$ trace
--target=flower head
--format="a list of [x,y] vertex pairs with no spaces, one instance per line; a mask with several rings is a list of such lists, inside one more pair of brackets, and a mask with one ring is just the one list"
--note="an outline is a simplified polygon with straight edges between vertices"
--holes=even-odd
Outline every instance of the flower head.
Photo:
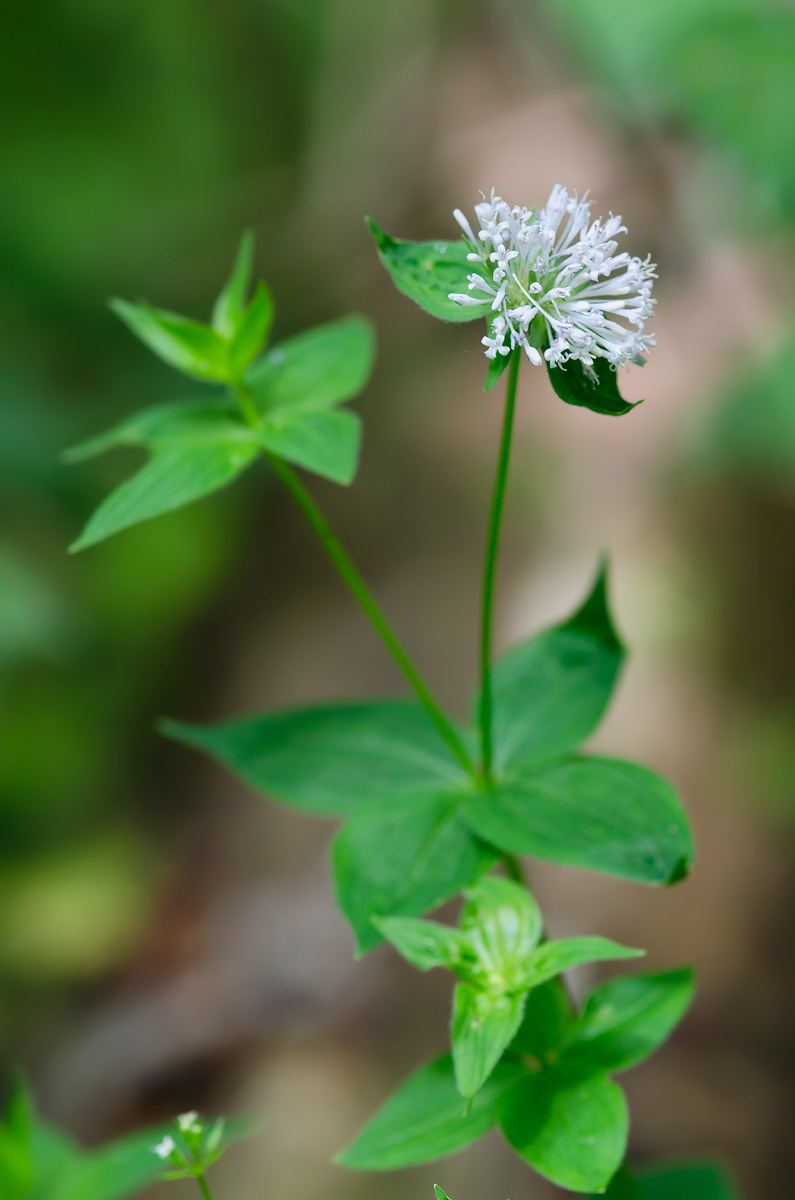
[[199,1114],[195,1111],[190,1111],[177,1116],[176,1120],[180,1131],[184,1133],[198,1133],[202,1131],[202,1126],[199,1120]]
[[165,1135],[160,1143],[152,1147],[153,1153],[163,1161],[168,1160],[175,1150],[176,1146],[174,1139],[169,1135]]
[[590,221],[590,204],[556,184],[544,210],[511,207],[495,194],[474,207],[480,227],[476,236],[465,215],[458,209],[453,212],[471,249],[467,257],[475,269],[468,277],[468,293],[451,293],[449,298],[463,305],[482,305],[490,323],[490,333],[481,340],[488,358],[507,355],[517,346],[523,347],[529,359],[538,366],[546,359],[551,367],[576,359],[591,377],[595,358],[604,357],[614,366],[632,361],[643,362],[643,353],[655,340],[642,331],[654,308],[651,292],[655,264],[617,251],[616,235],[627,232],[618,216]]

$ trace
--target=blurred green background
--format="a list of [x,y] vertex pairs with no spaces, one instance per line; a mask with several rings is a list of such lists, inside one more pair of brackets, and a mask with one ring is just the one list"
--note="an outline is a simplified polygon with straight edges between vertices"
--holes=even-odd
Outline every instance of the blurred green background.
[[[456,236],[451,213],[494,187],[512,203],[541,205],[555,181],[593,194],[596,212],[621,211],[630,227],[628,247],[659,262],[657,349],[624,390],[648,403],[620,423],[559,405],[541,374],[525,369],[501,582],[500,643],[562,616],[583,592],[600,548],[613,556],[615,609],[634,656],[600,745],[665,769],[684,790],[701,853],[693,879],[667,894],[546,868],[533,873],[554,933],[602,933],[651,948],[651,966],[694,960],[703,982],[697,1006],[668,1049],[629,1079],[637,1160],[712,1150],[728,1154],[750,1200],[791,1196],[795,1043],[791,935],[794,791],[795,407],[791,367],[795,127],[795,15],[786,0],[379,0],[135,0],[51,0],[9,8],[4,23],[0,398],[0,1038],[4,1061],[28,1068],[44,1111],[89,1143],[187,1107],[261,1111],[263,1136],[219,1166],[218,1193],[231,1199],[364,1196],[373,1184],[327,1162],[406,1069],[445,1044],[446,982],[414,977],[383,948],[354,966],[347,932],[333,908],[323,855],[330,827],[276,810],[152,731],[159,714],[198,719],[325,697],[401,691],[401,681],[264,469],[227,494],[136,529],[74,559],[64,551],[101,495],[130,468],[125,455],[66,469],[60,451],[136,407],[187,394],[188,384],[141,349],[104,305],[112,293],[206,318],[243,227],[256,229],[258,269],[277,297],[276,337],[356,309],[373,316],[381,348],[374,378],[359,406],[367,428],[360,477],[351,491],[311,484],[442,697],[458,709],[474,674],[478,561],[500,415],[498,393],[481,393],[484,364],[474,329],[438,325],[392,291],[367,238],[363,214],[404,237]],[[455,1198],[555,1195],[489,1139],[456,1161],[377,1182],[385,1196],[427,1195],[433,1177]]]

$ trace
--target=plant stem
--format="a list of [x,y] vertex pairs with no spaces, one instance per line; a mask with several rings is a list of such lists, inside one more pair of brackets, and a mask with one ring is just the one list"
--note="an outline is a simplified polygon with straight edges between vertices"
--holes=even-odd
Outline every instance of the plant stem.
[[528,886],[520,863],[516,856],[507,852],[503,854],[503,861],[508,877],[514,881],[526,887]]
[[460,764],[471,775],[475,775],[473,765],[457,732],[433,696],[345,550],[332,531],[321,511],[292,469],[279,457],[264,449],[265,456],[273,469],[288,489],[308,520],[346,584],[374,627],[417,696],[428,715]]
[[204,1174],[194,1176],[205,1200],[213,1200],[213,1197],[205,1178]]
[[508,473],[521,350],[517,347],[512,353],[508,374],[503,424],[493,492],[483,576],[481,623],[480,670],[481,685],[479,711],[482,774],[485,782],[491,781],[492,755],[492,700],[491,661],[494,589],[503,509]]
[[242,380],[231,385],[235,395],[240,405],[247,423],[253,428],[257,426],[260,418],[254,403],[251,390],[246,382]]

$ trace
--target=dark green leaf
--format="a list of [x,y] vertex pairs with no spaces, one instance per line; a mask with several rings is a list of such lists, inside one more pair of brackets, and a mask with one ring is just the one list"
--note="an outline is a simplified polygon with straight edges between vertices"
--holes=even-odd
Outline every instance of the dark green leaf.
[[24,1083],[18,1081],[13,1084],[0,1127],[0,1196],[9,1200],[23,1200],[27,1197],[33,1175],[32,1130],[34,1118],[32,1100]]
[[381,919],[373,918],[374,923],[379,931],[398,951],[405,959],[420,970],[425,971],[438,967],[454,969],[469,950],[466,940],[458,930],[432,921],[419,920],[414,918],[389,917]]
[[249,230],[242,235],[231,275],[218,297],[212,314],[212,327],[225,338],[231,338],[235,333],[246,305],[246,298],[251,281],[254,245],[254,234]]
[[304,411],[289,410],[264,416],[256,432],[257,440],[267,450],[315,473],[347,486],[353,479],[357,470],[361,433],[361,421],[355,414],[346,410]]
[[646,975],[627,976],[612,980],[598,988],[588,997],[582,1015],[571,1030],[565,1052],[567,1058],[576,1058],[612,1072],[628,1069],[645,1059],[663,1043],[682,1018],[691,1003],[694,989],[694,977],[690,967],[669,972]]
[[725,1169],[719,1164],[679,1164],[655,1169],[640,1176],[639,1183],[642,1200],[740,1200],[738,1192]]
[[[483,391],[488,392],[494,388],[508,366],[511,359],[511,354],[503,355],[497,354],[493,359],[489,360],[489,364],[487,370],[487,375]],[[521,353],[518,349],[513,353]]]
[[462,1098],[456,1087],[452,1059],[447,1055],[423,1067],[404,1082],[368,1123],[349,1147],[338,1155],[335,1160],[342,1165],[362,1170],[392,1170],[438,1159],[462,1149],[476,1140],[496,1123],[498,1099],[514,1079],[518,1068],[501,1062],[475,1098],[469,1113],[465,1118]]
[[590,379],[579,361],[571,360],[565,366],[548,366],[550,381],[558,397],[568,404],[587,408],[594,412],[614,416],[625,414],[638,405],[623,400],[618,389],[617,370],[605,359],[600,357],[595,360],[593,368],[597,380]]
[[291,410],[315,411],[336,405],[356,395],[363,387],[369,377],[374,355],[374,338],[371,324],[364,317],[351,316],[344,319],[317,327],[281,343],[269,351],[249,368],[247,379],[253,391],[257,408],[264,415]]
[[319,706],[246,717],[215,726],[195,726],[166,720],[161,727],[164,733],[213,756],[256,789],[290,806],[319,814],[349,814],[374,801],[383,802],[384,809],[412,794],[432,795],[464,784],[468,780],[420,705],[402,701],[376,701],[361,703]]
[[[644,1200],[643,1194],[633,1175],[627,1169],[621,1169],[612,1179],[606,1191],[598,1194],[599,1198],[604,1197],[604,1200]],[[590,1200],[597,1200],[597,1195],[593,1195]]]
[[419,916],[448,899],[467,886],[495,860],[495,852],[471,834],[459,816],[460,796],[449,792],[434,795],[427,792],[385,802],[381,800],[358,812],[337,835],[333,851],[333,867],[338,904],[354,929],[360,955],[382,940],[371,919],[375,916]]
[[455,989],[452,1023],[452,1048],[457,1088],[465,1098],[473,1097],[489,1077],[520,1025],[524,1008],[525,994],[509,995],[488,992],[461,982]]
[[644,951],[623,946],[609,939],[598,937],[580,937],[546,942],[533,953],[526,965],[526,981],[528,987],[534,987],[574,967],[592,962],[618,960],[643,956]]
[[238,325],[229,347],[229,379],[236,381],[241,379],[247,367],[260,352],[266,343],[273,317],[274,306],[270,292],[264,283],[260,282],[256,286],[255,294],[250,304],[240,316]]
[[522,854],[614,875],[640,882],[664,884],[679,880],[693,858],[693,846],[687,819],[672,785],[641,766],[619,760],[582,757],[537,766],[537,770],[505,778],[488,791],[472,792],[466,811],[467,820],[477,834],[510,854]]
[[576,612],[559,626],[552,627],[515,647],[497,662],[493,672],[495,761],[498,767],[573,750],[595,730],[609,702],[625,652],[610,619],[607,598],[607,571],[603,566],[586,600]]
[[542,1062],[549,1056],[555,1055],[558,1049],[565,1040],[574,1018],[562,983],[558,980],[552,980],[532,989],[527,997],[523,1019],[516,1035],[508,1050],[510,1056],[528,1055]]
[[505,1093],[499,1105],[501,1127],[512,1147],[541,1174],[561,1187],[580,1192],[603,1191],[621,1164],[626,1150],[628,1117],[624,1093],[603,1073],[586,1073],[556,1065],[524,1076]]
[[142,301],[136,304],[114,298],[110,303],[111,308],[140,340],[162,360],[188,376],[206,381],[226,381],[228,377],[228,345],[224,338],[210,327],[154,307]]
[[467,893],[467,901],[462,917],[462,931],[466,932],[476,960],[468,975],[470,981],[493,992],[510,992],[519,989],[524,990],[526,964],[543,933],[543,924],[540,910],[533,896],[521,885],[499,876],[489,875],[481,878]]
[[398,290],[413,300],[432,316],[448,321],[461,322],[484,318],[488,312],[487,306],[463,306],[449,299],[449,293],[466,293],[468,289],[467,277],[473,269],[466,259],[470,249],[462,238],[452,242],[438,241],[416,242],[392,238],[368,218],[368,224],[377,245],[379,256]]

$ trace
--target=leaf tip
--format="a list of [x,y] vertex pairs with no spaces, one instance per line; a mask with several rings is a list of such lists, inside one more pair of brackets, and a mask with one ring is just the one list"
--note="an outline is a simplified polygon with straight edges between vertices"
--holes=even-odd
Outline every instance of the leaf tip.
[[689,875],[692,864],[692,858],[683,853],[677,860],[669,876],[665,881],[664,886],[669,887],[685,880]]

